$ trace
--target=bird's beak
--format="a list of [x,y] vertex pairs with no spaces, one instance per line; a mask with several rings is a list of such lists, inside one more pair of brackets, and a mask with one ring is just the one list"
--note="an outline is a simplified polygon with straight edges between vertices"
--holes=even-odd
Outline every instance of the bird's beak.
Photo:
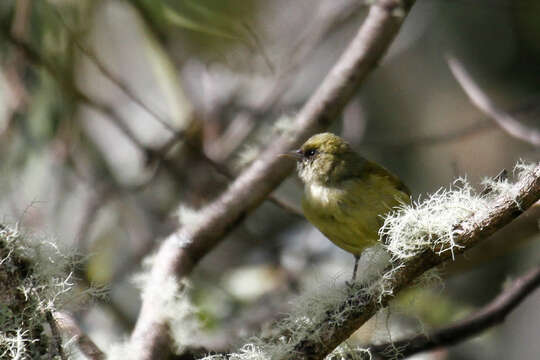
[[292,150],[286,153],[278,155],[280,156],[278,157],[284,157],[293,159],[298,161],[298,160],[302,159],[303,155],[302,150],[300,149],[295,149],[297,150]]

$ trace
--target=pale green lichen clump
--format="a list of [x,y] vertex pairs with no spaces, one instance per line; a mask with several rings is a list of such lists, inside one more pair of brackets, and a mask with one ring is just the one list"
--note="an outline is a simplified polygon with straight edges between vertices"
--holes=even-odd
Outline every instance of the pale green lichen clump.
[[[320,324],[324,323],[338,328],[347,316],[348,312],[353,310],[353,305],[343,306],[343,302],[352,291],[347,286],[331,283],[330,285],[322,286],[296,299],[290,312],[284,318],[273,325],[273,333],[279,336],[271,336],[264,338],[252,338],[250,342],[241,347],[238,352],[226,355],[213,355],[205,357],[204,360],[268,360],[285,358],[289,354],[293,354],[296,346],[302,339],[310,339],[314,341],[321,341],[321,328]],[[326,358],[334,360],[343,359],[369,359],[369,357],[359,357],[361,355],[354,355],[354,357],[345,357],[345,353],[351,355],[361,353],[365,356],[368,352],[356,348],[340,347]],[[366,293],[364,297],[358,296],[367,300],[370,295]]]
[[[220,355],[214,355],[208,356],[200,360],[272,360],[273,358],[267,350],[265,346],[258,345],[254,343],[248,343],[241,347],[238,353],[233,353],[226,356]],[[350,347],[344,343],[337,348],[324,359],[329,360],[371,360],[372,356],[369,350],[359,347]]]
[[72,272],[75,264],[74,257],[70,256],[59,250],[56,244],[47,239],[31,234],[21,233],[16,225],[12,226],[0,225],[0,234],[0,358],[22,359],[31,358],[38,358],[48,353],[48,343],[52,341],[45,331],[47,314],[55,312],[74,300],[72,292],[74,286]]
[[[184,347],[196,343],[196,340],[200,338],[200,324],[197,314],[197,310],[190,297],[190,284],[185,280],[178,282],[174,277],[167,278],[160,282],[156,282],[151,276],[151,270],[156,256],[149,256],[143,260],[143,268],[140,273],[135,275],[132,279],[136,286],[140,289],[143,300],[148,296],[159,296],[160,305],[154,308],[153,317],[157,319],[167,319],[169,328],[174,344],[176,352],[180,353]],[[107,352],[109,360],[135,358],[137,354],[133,354],[129,342],[125,342],[111,345]]]
[[[387,249],[394,259],[405,260],[415,256],[428,249],[438,253],[451,252],[452,258],[456,249],[461,248],[455,239],[466,229],[475,225],[478,219],[484,218],[493,206],[495,199],[499,197],[515,200],[518,194],[519,186],[504,179],[487,179],[482,182],[489,191],[483,193],[475,190],[466,179],[460,178],[454,182],[448,190],[442,188],[424,200],[414,202],[410,205],[404,204],[397,210],[386,216],[383,226],[379,230],[380,237],[385,240]],[[535,164],[518,163],[513,171],[518,182],[534,168]]]
[[392,255],[394,259],[407,259],[416,255],[427,249],[435,250],[440,254],[449,250],[454,258],[454,250],[460,246],[454,240],[461,233],[461,228],[456,228],[456,224],[466,221],[471,221],[474,216],[485,211],[488,207],[488,201],[484,198],[478,196],[467,180],[462,178],[455,181],[449,189],[440,189],[425,200],[414,202],[410,205],[403,205],[397,210],[388,215],[379,231],[380,237],[386,239],[387,249]]

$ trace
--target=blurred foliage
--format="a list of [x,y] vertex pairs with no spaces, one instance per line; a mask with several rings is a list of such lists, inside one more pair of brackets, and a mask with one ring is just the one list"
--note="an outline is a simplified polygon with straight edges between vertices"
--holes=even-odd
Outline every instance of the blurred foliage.
[[197,1],[193,0],[175,1],[131,0],[134,6],[139,9],[150,29],[162,39],[169,39],[180,30],[192,32],[186,35],[186,39],[190,45],[189,51],[206,52],[211,49],[215,52],[229,47],[236,43],[242,43],[250,47],[257,46],[249,29],[249,24],[255,1],[250,0],[222,1],[211,0]]

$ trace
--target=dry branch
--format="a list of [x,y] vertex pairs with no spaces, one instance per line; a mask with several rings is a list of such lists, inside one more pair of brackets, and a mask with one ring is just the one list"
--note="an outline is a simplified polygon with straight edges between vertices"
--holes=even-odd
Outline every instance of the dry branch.
[[[394,271],[384,281],[384,287],[393,290],[389,292],[382,292],[379,297],[368,296],[363,288],[354,292],[333,309],[328,309],[328,314],[324,320],[312,325],[313,329],[317,329],[318,337],[314,339],[307,336],[297,342],[293,353],[286,354],[276,360],[294,358],[298,360],[308,360],[322,359],[374,315],[380,308],[385,306],[399,291],[405,288],[426,271],[452,258],[453,254],[449,251],[437,254],[429,250],[399,264],[393,264]],[[540,199],[540,162],[516,184],[518,190],[514,199],[503,194],[495,199],[489,211],[472,223],[467,222],[456,224],[456,228],[461,229],[460,234],[453,240],[461,247],[454,249],[454,254],[462,253],[497,231],[521,214]],[[346,316],[342,315],[343,309],[347,309]]]
[[71,338],[70,341],[74,341],[79,350],[89,359],[94,360],[105,360],[105,355],[97,346],[80,328],[75,320],[69,314],[62,312],[55,312],[53,315],[55,321],[60,329],[66,336]]
[[504,321],[507,315],[519,305],[520,305],[525,298],[540,286],[540,265],[514,280],[511,285],[504,290],[494,299],[488,304],[479,310],[468,316],[464,319],[444,328],[437,330],[426,335],[422,334],[409,338],[385,344],[376,345],[369,347],[371,353],[378,357],[386,359],[395,358],[396,356],[405,357],[439,347],[443,347],[453,345],[470,338]]
[[498,107],[480,87],[471,76],[460,61],[453,57],[448,56],[447,61],[452,73],[471,101],[476,107],[489,117],[502,129],[507,133],[512,136],[535,146],[540,146],[540,129],[527,125],[508,112]]
[[46,319],[48,324],[49,324],[52,336],[51,339],[53,343],[51,346],[53,348],[50,352],[52,357],[58,355],[61,360],[68,360],[62,346],[62,338],[59,331],[56,321],[50,311],[47,311],[45,315],[46,315]]
[[[336,119],[361,83],[382,58],[398,31],[404,19],[396,10],[408,11],[415,1],[396,1],[386,0],[376,2],[370,9],[368,16],[354,39],[320,86],[299,113],[295,125],[295,131],[278,139],[246,170],[234,181],[226,192],[200,212],[199,221],[184,228],[166,239],[155,257],[150,281],[156,289],[168,279],[185,277],[200,260],[205,255],[210,251],[278,186],[292,170],[293,164],[277,157],[278,155],[300,144],[310,135],[326,128]],[[163,304],[160,294],[155,292],[144,293],[142,308],[131,341],[132,349],[139,359],[153,359],[162,358],[168,354],[170,342],[168,331],[167,319],[159,315],[159,310]]]
[[447,132],[439,134],[427,135],[417,135],[407,139],[386,138],[363,141],[363,145],[377,146],[387,148],[406,148],[426,146],[432,146],[443,145],[449,143],[462,141],[470,137],[472,137],[482,133],[488,130],[496,128],[492,121],[487,119],[485,120],[480,120],[470,125],[451,132]]

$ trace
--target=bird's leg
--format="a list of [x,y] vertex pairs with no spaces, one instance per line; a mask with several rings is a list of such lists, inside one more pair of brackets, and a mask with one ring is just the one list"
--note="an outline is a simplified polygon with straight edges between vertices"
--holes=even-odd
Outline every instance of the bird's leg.
[[351,282],[347,281],[345,282],[348,287],[352,289],[355,282],[358,265],[359,260],[360,256],[358,255],[354,255],[355,260],[353,272],[351,280]]
[[356,279],[356,275],[358,267],[358,264],[360,256],[355,254],[354,257],[355,259],[353,271],[351,282],[352,283],[354,283]]

